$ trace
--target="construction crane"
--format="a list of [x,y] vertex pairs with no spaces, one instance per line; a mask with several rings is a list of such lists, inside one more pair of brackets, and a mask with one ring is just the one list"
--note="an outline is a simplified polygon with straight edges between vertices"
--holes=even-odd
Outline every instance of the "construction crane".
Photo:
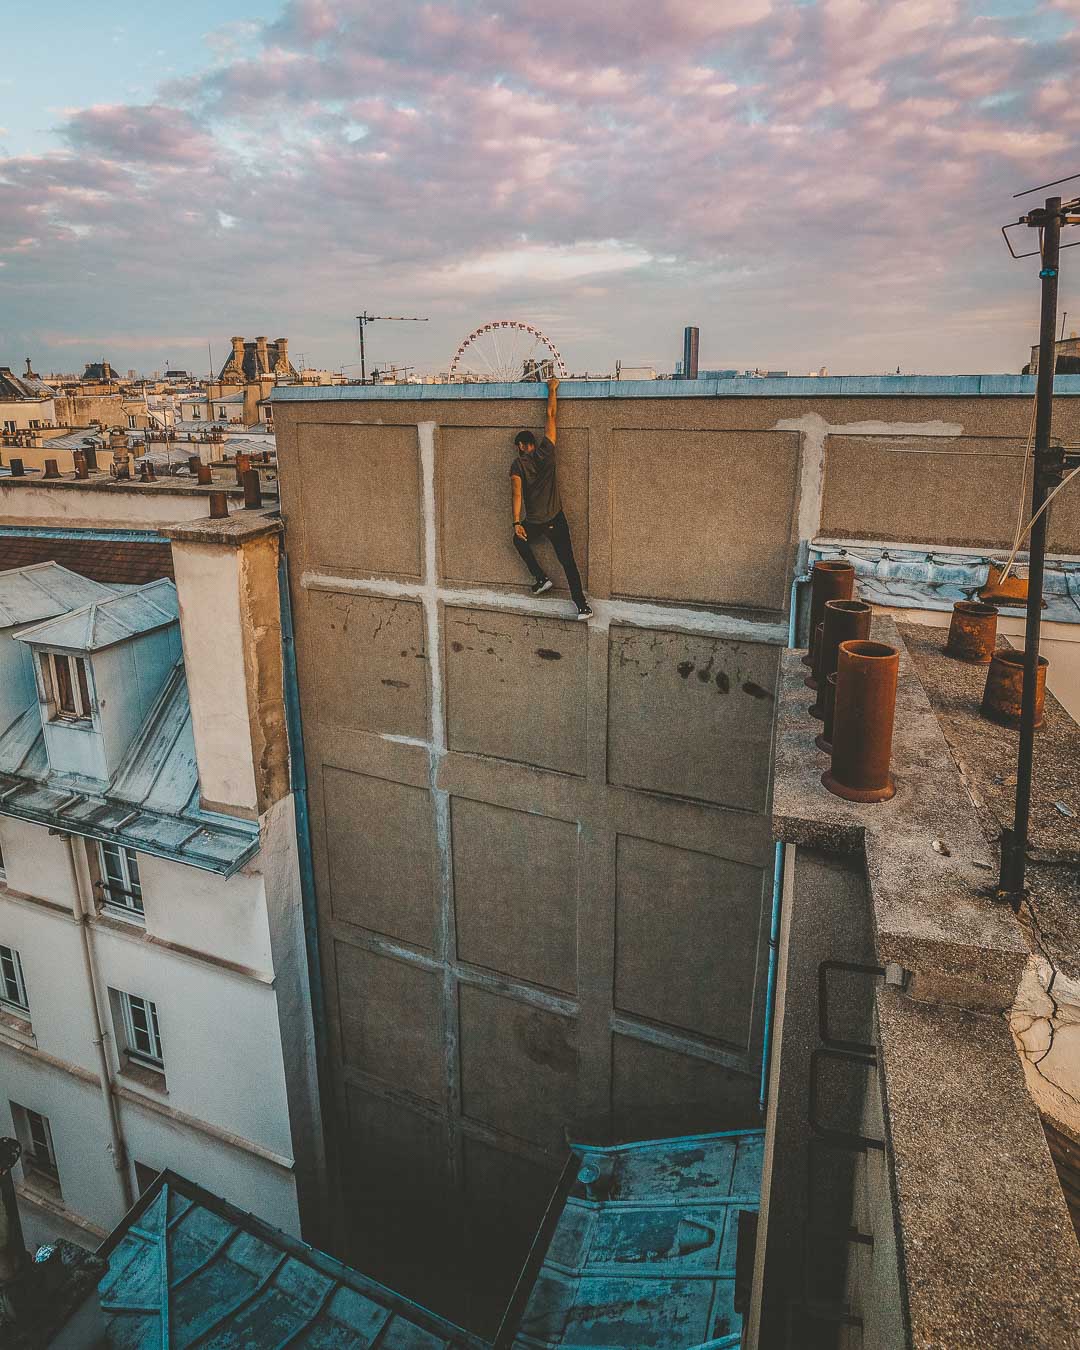
[[361,375],[361,383],[366,383],[365,343],[364,336],[365,327],[372,322],[379,321],[397,321],[426,322],[430,320],[426,317],[408,316],[384,316],[369,314],[365,311],[357,316],[359,335],[359,344]]

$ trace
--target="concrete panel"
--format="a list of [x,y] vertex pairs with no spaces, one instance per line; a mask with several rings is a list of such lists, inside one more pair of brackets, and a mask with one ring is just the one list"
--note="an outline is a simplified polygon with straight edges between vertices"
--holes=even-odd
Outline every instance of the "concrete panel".
[[439,980],[431,971],[339,941],[334,943],[342,1047],[345,1063],[402,1090],[436,1102],[444,1096],[439,1037],[431,1033],[439,1024]]
[[761,1122],[757,1112],[758,1085],[755,1076],[742,1074],[715,1063],[623,1034],[613,1036],[613,1132],[621,1140],[755,1126]]
[[577,826],[572,823],[456,797],[451,802],[452,849],[458,957],[466,962],[568,993],[576,991],[577,913]]
[[792,547],[792,514],[798,477],[798,436],[789,432],[726,432],[615,429],[612,433],[612,594],[781,610],[785,606]]
[[[439,434],[440,519],[442,547],[442,574],[448,581],[527,586],[532,580],[511,543],[511,493],[509,470],[515,456],[513,437],[522,427],[516,425],[505,427],[444,427]],[[558,478],[563,508],[570,526],[578,568],[587,587],[589,496],[589,438],[586,429],[565,428],[557,437]],[[549,546],[541,543],[536,554],[558,588],[564,585],[562,570]],[[543,427],[529,422],[525,427],[542,436]]]
[[749,1049],[762,924],[762,870],[706,854],[622,835],[617,840],[615,1002],[616,1009],[726,1042],[744,1053]]
[[576,1092],[577,1057],[574,1022],[569,1018],[481,988],[463,985],[460,991],[460,1035],[462,1106],[464,1116],[555,1152],[564,1149],[563,1129],[573,1121]]
[[319,720],[331,725],[425,739],[428,733],[428,668],[422,608],[418,602],[313,591],[303,613],[304,638],[319,655],[314,669]]
[[301,487],[306,562],[327,568],[418,577],[421,571],[421,544],[419,514],[419,456],[416,426],[380,426],[334,425],[322,422],[298,427],[298,477]]
[[[905,542],[999,547],[1010,544],[1015,527],[1024,441],[1007,438],[987,437],[849,436],[831,435],[827,437],[822,532],[825,536]],[[1056,500],[1050,516],[1049,545],[1052,550],[1074,553],[1080,549],[1080,494],[1065,489]],[[1029,477],[1024,499],[1031,498]]]
[[436,862],[432,803],[427,790],[327,766],[322,770],[327,862],[330,878],[330,907],[334,918],[428,950],[434,948],[436,917]]
[[451,750],[478,753],[578,775],[585,772],[587,627],[572,620],[540,618],[486,610],[449,608],[445,611],[448,744]]
[[767,795],[778,649],[767,645],[614,626],[609,635],[608,779],[612,783],[752,810],[764,810]]

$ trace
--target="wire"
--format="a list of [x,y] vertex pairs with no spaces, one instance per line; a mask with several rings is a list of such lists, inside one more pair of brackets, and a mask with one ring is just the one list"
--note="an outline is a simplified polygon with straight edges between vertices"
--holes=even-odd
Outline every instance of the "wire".
[[999,582],[1005,579],[1015,559],[1023,539],[1027,537],[1040,517],[1046,510],[1057,494],[1074,478],[1080,475],[1080,464],[1065,476],[1062,480],[1048,495],[1042,505],[1024,529],[1021,535],[1009,556]]

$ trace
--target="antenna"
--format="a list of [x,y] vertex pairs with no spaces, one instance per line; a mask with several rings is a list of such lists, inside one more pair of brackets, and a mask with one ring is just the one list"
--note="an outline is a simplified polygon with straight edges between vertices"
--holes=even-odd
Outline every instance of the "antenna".
[[395,321],[426,322],[430,320],[426,317],[410,316],[390,316],[369,314],[366,311],[356,316],[358,324],[361,377],[361,383],[366,383],[365,345],[364,336],[364,328],[373,321]]

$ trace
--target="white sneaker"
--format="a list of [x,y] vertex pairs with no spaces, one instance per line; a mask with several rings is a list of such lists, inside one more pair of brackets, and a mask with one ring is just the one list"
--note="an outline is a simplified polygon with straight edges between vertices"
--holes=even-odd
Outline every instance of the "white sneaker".
[[541,581],[534,582],[530,589],[532,594],[539,595],[551,589],[553,584],[549,578],[546,578]]
[[586,621],[594,616],[594,612],[586,602],[583,606],[579,606],[576,619]]

